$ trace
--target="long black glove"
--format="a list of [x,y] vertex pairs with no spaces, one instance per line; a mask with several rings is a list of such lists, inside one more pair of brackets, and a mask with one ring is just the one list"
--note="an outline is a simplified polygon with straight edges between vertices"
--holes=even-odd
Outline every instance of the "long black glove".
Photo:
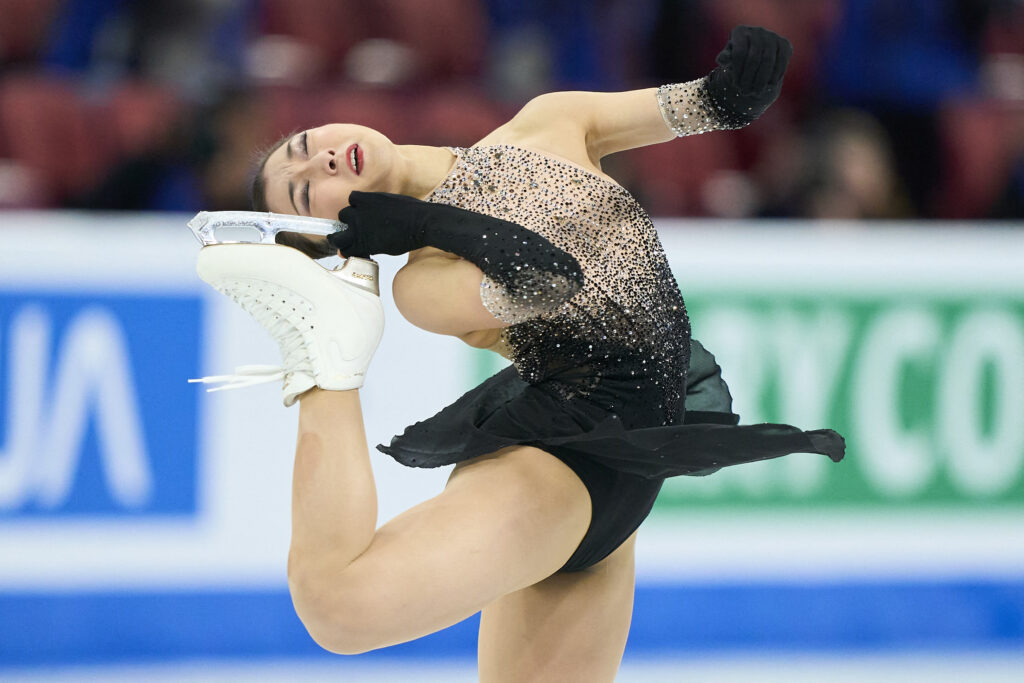
[[330,244],[347,256],[367,256],[380,253],[396,255],[429,246],[458,255],[475,264],[487,276],[506,290],[507,299],[533,311],[549,310],[572,297],[583,285],[583,276],[577,260],[542,236],[514,223],[446,204],[427,202],[407,196],[387,193],[353,191],[349,198],[350,205],[339,212],[339,219],[346,227],[328,237]]
[[718,110],[725,113],[730,119],[729,123],[737,127],[748,124],[762,114],[777,98],[781,91],[784,74],[794,49],[788,40],[769,30],[757,27],[738,26],[733,29],[729,42],[716,58],[718,65],[707,77],[707,92]]

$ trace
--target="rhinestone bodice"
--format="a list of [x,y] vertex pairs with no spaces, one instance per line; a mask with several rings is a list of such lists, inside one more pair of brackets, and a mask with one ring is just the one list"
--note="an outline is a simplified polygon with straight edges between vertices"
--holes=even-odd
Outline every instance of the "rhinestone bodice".
[[446,179],[426,199],[430,201],[450,204],[513,222],[539,234],[577,259],[584,275],[584,286],[574,297],[552,309],[536,311],[529,301],[508,298],[485,279],[481,293],[485,304],[499,319],[515,322],[502,331],[502,342],[523,379],[533,384],[544,382],[566,398],[587,398],[641,426],[675,422],[681,413],[689,351],[689,324],[684,303],[650,218],[626,189],[575,164],[516,146],[494,146],[452,149],[458,158]]

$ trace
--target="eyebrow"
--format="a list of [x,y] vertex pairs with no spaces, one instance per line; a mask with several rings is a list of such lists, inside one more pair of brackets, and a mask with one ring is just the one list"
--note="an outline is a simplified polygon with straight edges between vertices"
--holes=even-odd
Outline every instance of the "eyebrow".
[[[292,181],[288,181],[288,194],[293,208],[296,214],[301,214],[296,204],[294,196],[295,192],[295,183]],[[285,144],[287,160],[291,161],[293,154],[292,145],[295,135]]]

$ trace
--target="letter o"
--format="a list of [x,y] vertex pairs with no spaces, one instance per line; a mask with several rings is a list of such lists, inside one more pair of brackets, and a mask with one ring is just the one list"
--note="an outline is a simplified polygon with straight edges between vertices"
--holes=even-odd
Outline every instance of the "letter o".
[[[966,494],[977,497],[994,497],[1008,490],[1020,479],[1024,456],[1024,333],[1018,317],[1008,310],[987,309],[969,312],[955,328],[940,377],[938,402],[940,429],[952,484]],[[980,408],[984,367],[991,362],[996,368],[996,391],[992,434],[983,435]]]

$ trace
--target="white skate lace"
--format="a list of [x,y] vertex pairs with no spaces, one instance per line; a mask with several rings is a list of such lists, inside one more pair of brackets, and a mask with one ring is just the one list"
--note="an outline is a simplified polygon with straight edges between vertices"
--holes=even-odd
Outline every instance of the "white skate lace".
[[288,297],[281,291],[274,292],[269,304],[265,296],[256,296],[265,292],[259,287],[254,294],[252,283],[239,282],[214,286],[228,296],[245,310],[278,342],[283,361],[281,366],[267,365],[245,365],[236,367],[233,374],[208,376],[196,379],[188,379],[189,383],[216,384],[221,386],[208,387],[207,392],[241,388],[284,380],[290,374],[301,372],[313,377],[314,373],[301,326],[311,328],[304,315],[311,312],[311,307],[304,300]]

